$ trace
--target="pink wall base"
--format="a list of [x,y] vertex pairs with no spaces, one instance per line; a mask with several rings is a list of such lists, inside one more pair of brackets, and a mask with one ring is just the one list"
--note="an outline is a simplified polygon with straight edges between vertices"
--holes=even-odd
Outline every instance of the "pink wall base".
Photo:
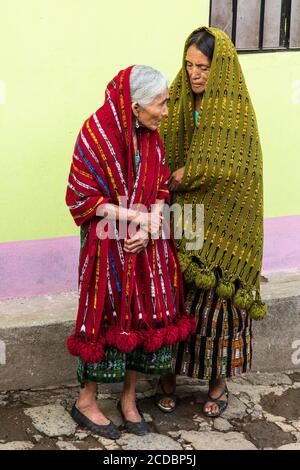
[[[43,294],[73,291],[77,291],[77,274],[79,250],[79,236],[73,236],[40,240],[22,241],[0,244],[0,265],[1,269],[0,298],[26,297]],[[271,218],[265,220],[265,237],[263,267],[263,272],[293,271],[300,270],[300,216],[288,216],[286,217]]]
[[77,290],[77,274],[79,251],[79,237],[76,236],[72,237],[67,237],[6,243],[0,244],[0,265],[1,267],[0,298],[26,297],[43,294],[73,291]]
[[267,218],[264,222],[264,244],[263,271],[266,273],[270,272],[289,271],[300,271],[300,216],[284,216],[286,217]]

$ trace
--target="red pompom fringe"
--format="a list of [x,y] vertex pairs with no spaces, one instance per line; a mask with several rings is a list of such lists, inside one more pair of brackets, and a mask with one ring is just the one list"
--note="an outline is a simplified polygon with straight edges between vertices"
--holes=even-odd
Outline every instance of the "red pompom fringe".
[[105,341],[102,339],[96,342],[87,342],[85,338],[82,335],[74,334],[69,336],[67,340],[67,347],[70,353],[75,356],[81,356],[84,362],[93,364],[98,362],[102,360],[105,353],[104,349]]
[[133,331],[127,332],[122,330],[119,326],[111,327],[106,331],[106,336],[95,342],[89,340],[85,337],[78,334],[74,334],[68,337],[67,342],[67,347],[70,353],[75,356],[81,356],[84,362],[89,363],[96,363],[101,361],[105,354],[105,344],[112,346],[125,353],[129,353],[136,349],[141,344],[144,350],[149,353],[155,352],[164,345],[172,345],[179,341],[185,341],[190,334],[194,334],[196,330],[196,321],[194,317],[182,316],[178,321],[176,325],[171,325],[165,328],[155,329],[151,329],[147,331]]
[[92,364],[100,362],[103,358],[105,354],[103,343],[96,342],[98,343],[87,343],[82,346],[80,352],[80,354],[84,362],[87,363]]
[[143,334],[144,341],[143,342],[143,347],[145,351],[150,353],[154,352],[159,349],[160,349],[163,344],[164,340],[164,329],[160,329],[156,330],[155,329],[151,329],[149,330]]
[[67,339],[67,348],[71,355],[75,356],[79,356],[80,354],[80,349],[82,345],[83,342],[83,338],[80,336],[75,334],[71,334]]
[[124,331],[118,326],[112,327],[107,330],[106,335],[106,341],[108,345],[116,347],[119,350],[126,353],[132,352],[141,342],[141,336],[137,332],[133,331],[128,332]]
[[192,322],[191,321],[191,317],[184,316],[178,319],[177,325],[179,330],[178,339],[178,341],[185,341],[188,337],[194,327]]
[[175,325],[170,325],[170,326],[165,328],[164,340],[164,344],[169,345],[171,345],[177,342],[178,340],[179,331],[177,326]]

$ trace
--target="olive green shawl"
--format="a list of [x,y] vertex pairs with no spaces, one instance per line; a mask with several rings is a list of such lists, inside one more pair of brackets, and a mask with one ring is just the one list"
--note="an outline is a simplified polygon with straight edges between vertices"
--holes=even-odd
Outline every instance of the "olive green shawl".
[[185,61],[188,39],[185,46],[182,67],[171,86],[169,114],[161,124],[161,133],[166,151],[166,160],[172,172],[185,165],[185,171],[183,179],[173,196],[173,203],[186,204],[204,204],[204,242],[202,248],[193,252],[186,249],[187,241],[185,237],[178,241],[179,255],[186,281],[195,284],[198,288],[207,289],[216,286],[218,295],[224,299],[232,297],[235,305],[240,308],[249,308],[252,318],[262,319],[265,315],[267,309],[260,299],[259,286],[263,245],[263,198],[262,175],[262,153],[255,114],[235,48],[226,34],[218,29],[204,27],[196,31],[205,30],[215,37],[215,49],[197,123],[194,122],[194,99],[185,66]]

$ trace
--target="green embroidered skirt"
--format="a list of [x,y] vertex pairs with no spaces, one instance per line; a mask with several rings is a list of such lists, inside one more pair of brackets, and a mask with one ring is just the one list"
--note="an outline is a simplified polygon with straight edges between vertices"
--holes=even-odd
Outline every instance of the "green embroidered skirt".
[[80,357],[78,363],[77,376],[81,387],[84,387],[84,382],[87,380],[99,383],[113,383],[125,381],[126,370],[132,370],[146,374],[157,375],[169,374],[172,370],[172,346],[164,346],[154,353],[146,353],[143,349],[139,348],[128,354],[121,352],[115,348],[111,347],[107,348],[104,358],[99,363],[91,364],[86,364]]

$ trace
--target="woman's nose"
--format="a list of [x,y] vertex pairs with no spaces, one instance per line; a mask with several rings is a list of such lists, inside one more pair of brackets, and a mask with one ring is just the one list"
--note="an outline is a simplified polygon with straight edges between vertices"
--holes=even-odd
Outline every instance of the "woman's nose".
[[168,114],[168,107],[166,104],[163,109],[162,114],[163,116],[167,116]]
[[191,78],[199,78],[200,75],[198,70],[195,68],[193,68],[191,72]]

